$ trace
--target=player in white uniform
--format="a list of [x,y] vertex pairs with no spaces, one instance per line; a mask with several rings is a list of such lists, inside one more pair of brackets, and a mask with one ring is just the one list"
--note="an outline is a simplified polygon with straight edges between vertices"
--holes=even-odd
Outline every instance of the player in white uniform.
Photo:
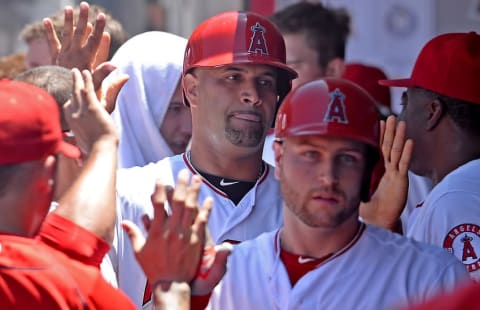
[[431,179],[435,186],[421,207],[416,208],[409,219],[406,235],[415,239],[439,246],[454,254],[468,269],[475,280],[480,280],[480,202],[480,89],[477,84],[480,77],[480,34],[472,33],[450,33],[435,37],[424,46],[417,59],[411,78],[400,80],[383,80],[381,85],[407,87],[406,103],[400,117],[407,122],[407,136],[413,140],[415,144],[411,166],[412,171]]
[[[276,176],[280,183],[284,204],[284,226],[279,230],[265,234],[236,246],[228,261],[227,271],[221,282],[216,286],[210,299],[209,307],[213,309],[389,309],[425,300],[437,293],[453,289],[459,281],[469,281],[467,270],[452,255],[436,247],[422,244],[380,228],[363,224],[358,219],[359,201],[368,201],[370,180],[373,168],[379,157],[379,120],[373,99],[360,87],[345,80],[326,78],[300,85],[288,95],[280,107],[275,124],[275,145]],[[194,306],[199,307],[198,299],[194,297]],[[201,289],[208,292],[209,285]]]
[[[191,173],[199,173],[204,179],[198,199],[214,196],[214,205],[208,225],[214,241],[219,242],[227,240],[238,242],[253,238],[260,234],[280,227],[282,220],[281,197],[278,182],[274,179],[272,167],[262,161],[262,149],[265,136],[273,124],[278,103],[289,92],[292,79],[296,77],[296,73],[285,64],[285,45],[281,35],[268,19],[252,13],[238,12],[226,12],[206,20],[192,33],[186,48],[182,82],[185,102],[190,107],[192,116],[192,137],[191,150],[183,155],[174,156],[144,167],[120,171],[117,182],[117,189],[119,205],[118,222],[123,219],[131,220],[141,226],[141,218],[144,213],[151,214],[152,209],[150,198],[156,177],[169,184],[175,184],[174,176],[183,168],[188,168]],[[150,299],[150,294],[144,292],[146,282],[144,276],[136,262],[125,234],[119,229],[114,245],[117,257],[112,257],[118,273],[120,287],[140,306]]]

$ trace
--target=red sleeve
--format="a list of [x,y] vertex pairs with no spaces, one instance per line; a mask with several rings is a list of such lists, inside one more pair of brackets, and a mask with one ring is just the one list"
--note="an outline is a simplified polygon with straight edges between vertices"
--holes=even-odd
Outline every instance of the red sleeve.
[[210,294],[204,295],[196,295],[198,296],[193,295],[191,296],[190,303],[191,310],[202,310],[206,308],[209,302],[211,296],[211,292]]
[[96,235],[71,221],[55,213],[50,213],[46,218],[37,237],[40,241],[61,252],[73,259],[99,268],[101,262],[103,258],[108,252],[110,248],[109,244]]

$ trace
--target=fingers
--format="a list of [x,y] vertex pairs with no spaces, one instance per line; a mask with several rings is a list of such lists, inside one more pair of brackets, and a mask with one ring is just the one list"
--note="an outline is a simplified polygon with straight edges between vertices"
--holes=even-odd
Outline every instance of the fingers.
[[52,64],[56,64],[56,60],[61,48],[61,44],[53,25],[53,23],[50,18],[45,18],[43,21],[43,25],[45,30],[47,42],[52,61]]
[[399,167],[399,172],[404,175],[407,175],[411,160],[414,144],[412,140],[408,139],[405,143],[401,157],[398,165]]
[[61,49],[65,49],[69,48],[72,42],[73,35],[74,21],[73,12],[73,8],[70,6],[66,6],[64,12],[64,26],[62,34],[62,44]]
[[386,121],[383,136],[381,147],[383,156],[385,160],[386,164],[391,161],[390,160],[390,154],[393,143],[395,132],[396,121],[394,116],[389,116]]
[[[78,19],[73,35],[71,43],[77,47],[81,47],[83,44],[85,36],[85,34],[88,30],[88,23],[89,7],[88,3],[84,2],[81,2],[79,6],[79,14]],[[73,24],[73,18],[72,20],[72,26]],[[66,14],[65,17],[66,18]]]
[[113,112],[114,109],[116,104],[118,95],[120,91],[123,86],[128,81],[129,77],[128,75],[121,75],[115,80],[107,87],[105,97],[103,102],[105,110],[109,113]]
[[85,47],[92,55],[94,57],[97,55],[99,47],[101,43],[106,23],[106,18],[104,14],[100,13],[97,17],[93,31],[90,36],[89,36],[87,41]]
[[170,221],[170,227],[179,227],[182,221],[184,209],[184,205],[187,194],[187,188],[189,181],[189,174],[186,169],[182,169],[178,175],[176,187],[173,193],[173,196],[171,200],[170,206],[172,210],[172,215]]
[[79,70],[75,68],[73,70],[72,68],[73,82],[73,87],[72,102],[71,107],[73,111],[77,111],[80,109],[80,105],[82,101],[82,96],[81,92],[84,88],[84,83],[83,78]]
[[213,205],[213,198],[211,197],[207,197],[204,202],[201,209],[198,214],[192,226],[192,233],[194,233],[198,236],[199,240],[203,244],[208,244],[207,240],[207,225],[208,221]]
[[393,140],[392,147],[390,153],[390,160],[392,165],[397,166],[401,157],[404,148],[406,132],[406,126],[405,122],[401,121],[396,125],[394,138]]
[[167,216],[165,210],[165,203],[167,199],[165,186],[160,180],[156,180],[154,192],[151,196],[151,201],[153,206],[154,216],[151,222],[151,227],[156,224],[158,228],[159,227],[163,226]]
[[107,32],[103,32],[99,47],[98,48],[97,54],[94,62],[92,68],[97,68],[100,64],[105,62],[109,60],[110,47],[111,43],[111,37],[109,33]]
[[122,228],[124,229],[127,234],[132,245],[132,247],[135,253],[138,253],[143,247],[145,243],[145,239],[139,228],[132,222],[125,220],[124,219],[121,223]]
[[192,175],[190,186],[188,187],[186,195],[184,212],[182,220],[182,226],[186,227],[190,227],[196,218],[198,214],[198,209],[197,205],[198,197],[202,181],[200,175]]

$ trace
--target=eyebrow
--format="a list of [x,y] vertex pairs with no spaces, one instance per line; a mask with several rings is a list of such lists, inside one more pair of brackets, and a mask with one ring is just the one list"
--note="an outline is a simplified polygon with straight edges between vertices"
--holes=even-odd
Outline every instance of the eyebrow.
[[[226,66],[228,67],[223,67],[221,68],[221,72],[226,72],[230,71],[239,72],[245,72],[249,71],[245,69],[240,67],[234,66]],[[268,75],[266,76],[276,77],[277,75],[276,69],[272,68],[271,69],[267,69],[259,74],[262,75]]]

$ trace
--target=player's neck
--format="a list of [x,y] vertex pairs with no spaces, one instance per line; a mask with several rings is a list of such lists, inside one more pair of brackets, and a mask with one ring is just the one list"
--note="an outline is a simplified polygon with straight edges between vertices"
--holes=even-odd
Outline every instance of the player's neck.
[[262,154],[262,149],[248,154],[233,154],[226,152],[228,151],[222,152],[211,150],[204,147],[197,147],[193,143],[190,152],[190,161],[196,168],[209,174],[225,177],[237,180],[248,181],[256,181],[263,167]]
[[291,253],[317,258],[320,258],[330,254],[335,253],[341,250],[351,242],[357,236],[363,225],[358,221],[357,217],[352,217],[337,227],[333,228],[310,227],[301,222],[298,218],[292,218],[287,216],[280,235],[281,243],[281,247]]

